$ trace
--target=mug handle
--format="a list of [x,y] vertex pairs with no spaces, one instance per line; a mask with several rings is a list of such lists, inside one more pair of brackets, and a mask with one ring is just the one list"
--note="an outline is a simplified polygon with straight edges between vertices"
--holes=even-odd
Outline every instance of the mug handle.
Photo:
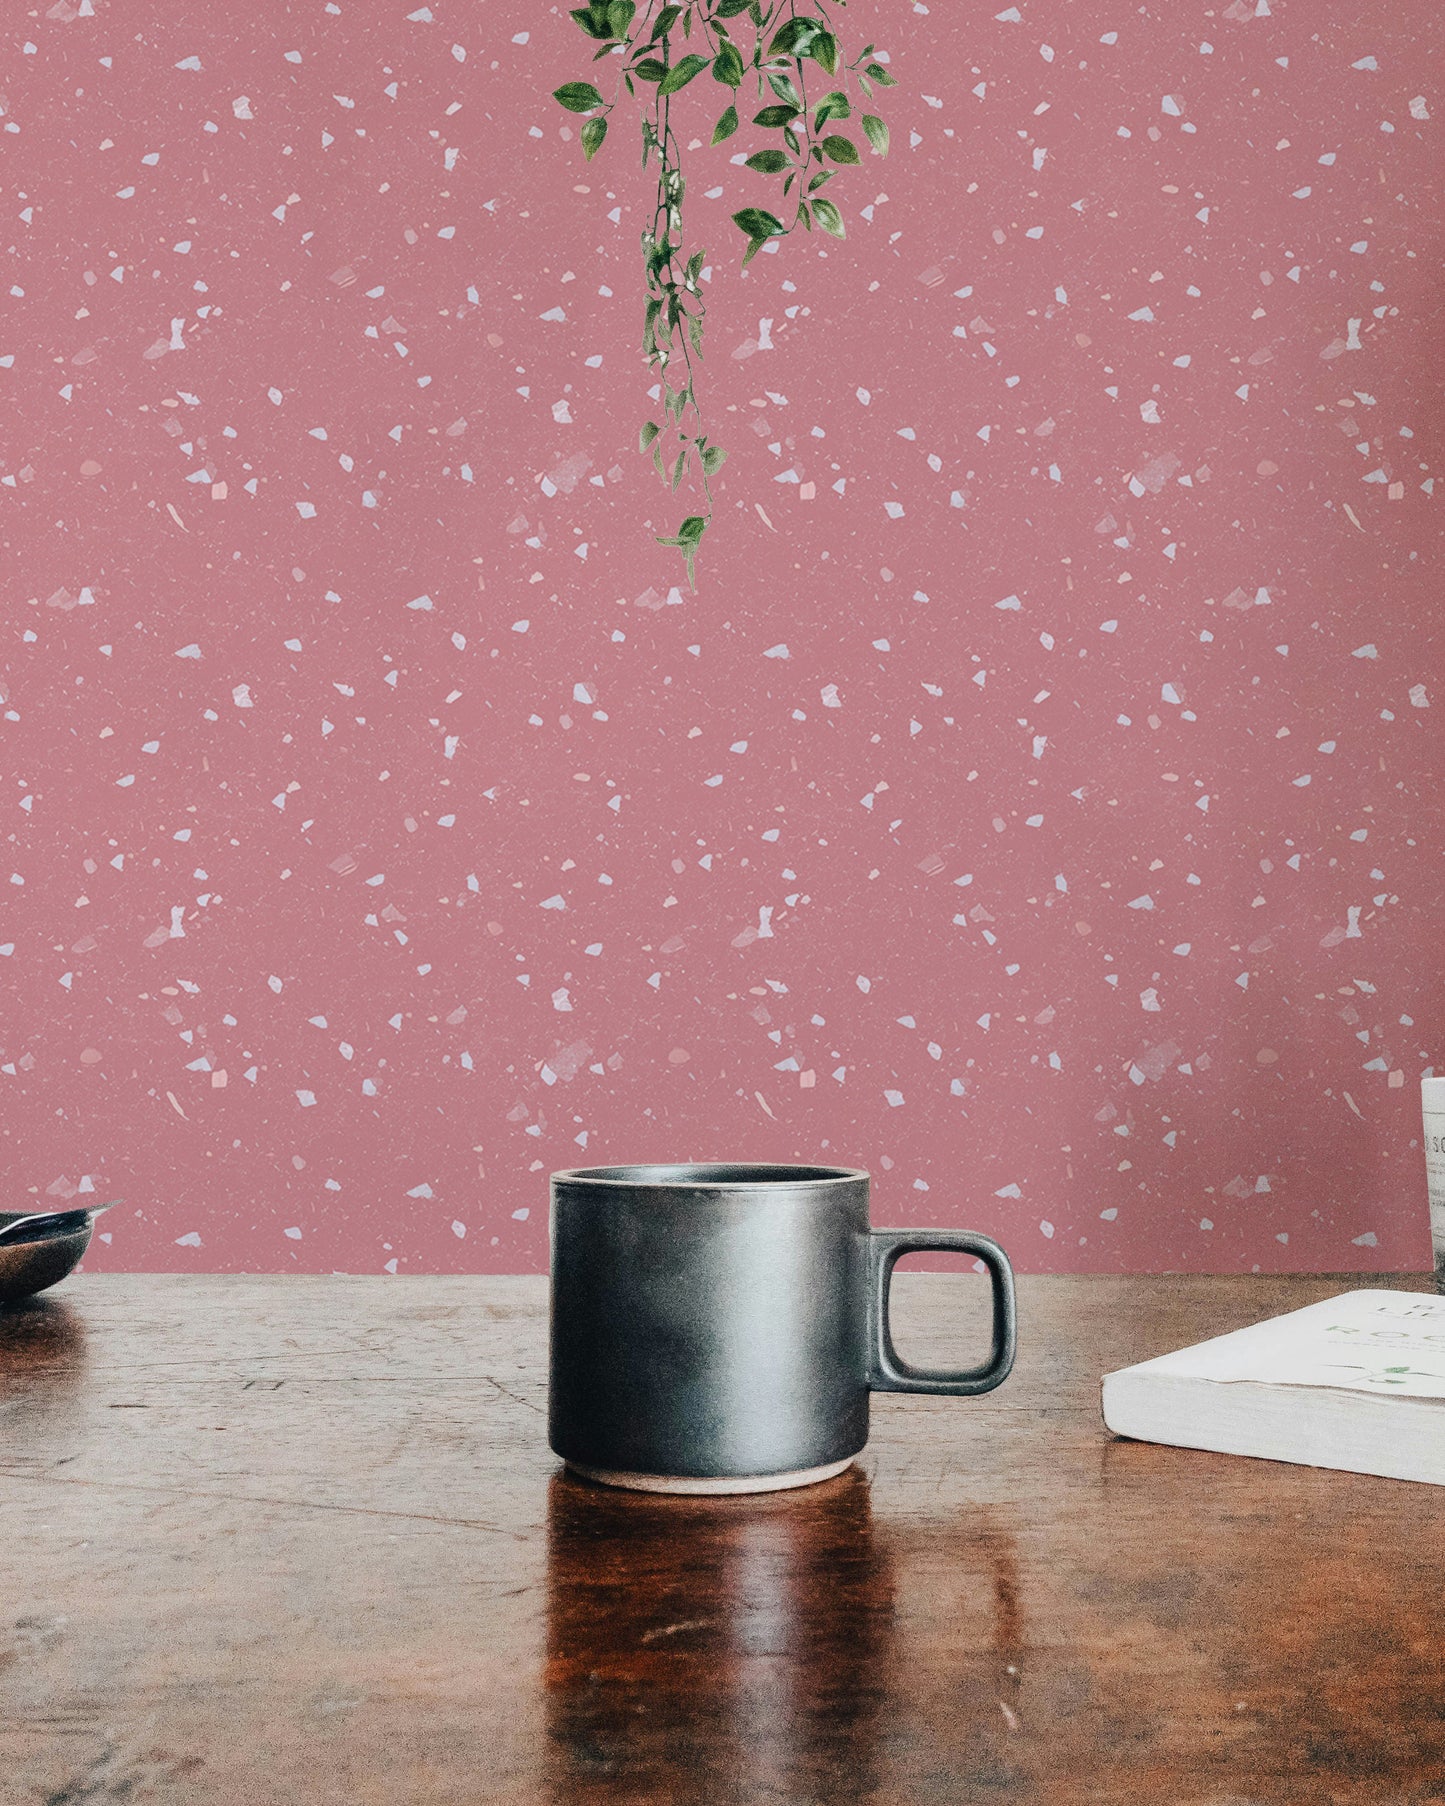
[[[967,1396],[988,1392],[1006,1380],[1014,1363],[1016,1344],[1016,1311],[1013,1270],[1003,1249],[988,1236],[966,1230],[871,1230],[869,1242],[873,1358],[869,1384],[872,1390]],[[918,1369],[900,1358],[893,1342],[890,1319],[891,1285],[895,1262],[904,1254],[931,1251],[961,1252],[976,1256],[988,1269],[992,1293],[992,1349],[988,1359],[976,1367],[956,1372]]]

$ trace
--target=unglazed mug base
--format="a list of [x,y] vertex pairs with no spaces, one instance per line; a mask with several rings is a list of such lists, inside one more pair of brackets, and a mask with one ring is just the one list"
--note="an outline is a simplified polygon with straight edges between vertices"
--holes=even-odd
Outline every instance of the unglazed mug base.
[[592,1467],[568,1460],[565,1464],[571,1471],[590,1480],[613,1487],[645,1492],[677,1495],[712,1496],[764,1493],[806,1486],[827,1480],[843,1472],[856,1457],[850,1456],[841,1460],[816,1467],[762,1475],[705,1477],[656,1475]]

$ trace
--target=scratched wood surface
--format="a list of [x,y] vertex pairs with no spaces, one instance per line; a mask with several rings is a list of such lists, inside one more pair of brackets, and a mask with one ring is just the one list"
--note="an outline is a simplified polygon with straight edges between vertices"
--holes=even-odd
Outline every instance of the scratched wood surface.
[[[1199,1806],[1422,1806],[1445,1799],[1445,1500],[1438,1489],[1112,1440],[1097,1417],[1099,1373],[1345,1288],[1332,1278],[1030,1278],[1021,1282],[1020,1365],[1006,1388],[980,1401],[877,1397],[867,1456],[844,1476],[804,1492],[747,1500],[663,1500],[596,1489],[561,1475],[544,1442],[545,1288],[537,1279],[198,1278],[84,1276],[0,1323],[0,1801],[41,1806],[113,1801],[326,1806],[651,1806],[679,1802],[957,1806],[961,1802]],[[902,1282],[900,1340],[915,1359],[957,1356],[981,1313],[980,1282],[930,1274]]]

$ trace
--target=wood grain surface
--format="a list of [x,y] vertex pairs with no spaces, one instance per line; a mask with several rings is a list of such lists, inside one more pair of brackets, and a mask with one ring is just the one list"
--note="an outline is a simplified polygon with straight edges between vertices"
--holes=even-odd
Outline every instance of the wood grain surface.
[[[537,1279],[92,1277],[0,1317],[0,1801],[35,1806],[117,1801],[322,1806],[649,1806],[663,1802],[940,1806],[972,1802],[1186,1806],[1426,1806],[1445,1797],[1445,1498],[1429,1487],[1113,1440],[1098,1418],[1100,1373],[1345,1289],[1348,1277],[1022,1278],[1019,1368],[1005,1388],[979,1401],[877,1396],[867,1455],[839,1478],[800,1492],[738,1499],[659,1498],[605,1490],[562,1474],[545,1441],[545,1288]],[[899,1282],[900,1343],[913,1359],[956,1360],[982,1332],[983,1282],[930,1273]]]

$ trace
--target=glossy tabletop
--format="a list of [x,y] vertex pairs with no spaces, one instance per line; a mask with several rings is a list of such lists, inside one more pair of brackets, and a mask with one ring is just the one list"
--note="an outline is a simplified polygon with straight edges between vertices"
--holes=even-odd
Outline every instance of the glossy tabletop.
[[[1113,1440],[1098,1419],[1100,1372],[1362,1283],[1427,1286],[1416,1274],[1395,1281],[1306,1278],[1023,1278],[1018,1368],[1004,1389],[979,1400],[877,1396],[867,1455],[843,1476],[806,1491],[747,1499],[664,1499],[610,1492],[564,1476],[545,1446],[545,1282],[533,1279],[81,1277],[0,1322],[0,1801],[30,1806],[109,1802],[348,1806],[706,1802],[811,1806],[1146,1802],[1167,1806],[1418,1806],[1445,1801],[1445,1495],[1441,1489]],[[982,1332],[983,1281],[927,1274],[899,1282],[900,1345],[912,1359],[954,1362]]]

